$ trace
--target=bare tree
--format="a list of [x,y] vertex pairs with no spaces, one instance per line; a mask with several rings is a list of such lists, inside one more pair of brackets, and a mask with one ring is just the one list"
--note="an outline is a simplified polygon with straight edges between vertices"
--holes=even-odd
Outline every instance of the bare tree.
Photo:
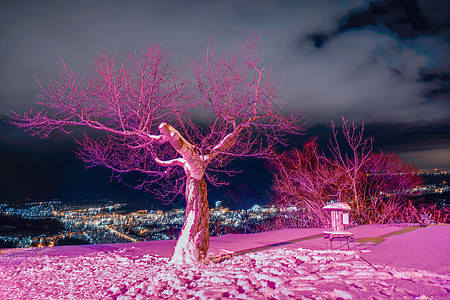
[[[252,34],[247,40],[239,41],[237,47],[229,50],[222,54],[216,52],[216,45],[210,42],[204,54],[198,59],[193,59],[190,68],[194,74],[193,81],[184,76],[187,67],[175,68],[170,63],[170,57],[160,45],[152,45],[138,53],[128,53],[124,59],[101,52],[95,61],[89,76],[82,76],[69,69],[65,62],[59,79],[53,79],[45,89],[42,85],[38,104],[44,108],[12,116],[14,124],[36,134],[46,137],[56,129],[68,133],[77,126],[100,130],[104,135],[94,139],[90,130],[80,142],[80,157],[90,166],[100,165],[109,168],[119,177],[125,173],[138,172],[145,176],[134,187],[157,193],[160,197],[169,201],[177,194],[184,194],[186,201],[186,218],[171,260],[174,263],[190,263],[204,260],[209,246],[209,210],[206,179],[213,184],[222,184],[214,173],[224,169],[230,159],[242,157],[266,157],[275,143],[286,143],[285,135],[302,133],[301,114],[295,113],[283,114],[279,108],[278,88],[280,83],[275,81],[270,69],[264,69],[259,64],[261,54],[257,51],[259,36]],[[153,188],[155,183],[161,185],[160,189]]]
[[271,168],[274,172],[274,180],[273,189],[276,193],[275,202],[276,206],[291,205],[296,205],[299,214],[310,217],[308,220],[301,218],[302,222],[301,226],[308,227],[314,227],[326,225],[328,217],[322,209],[329,201],[337,199],[343,192],[341,183],[345,174],[326,157],[318,152],[317,138],[313,138],[304,145],[302,151],[295,149],[280,155],[274,155],[272,159]]
[[[361,202],[362,200],[359,196],[359,191],[365,175],[362,171],[362,168],[369,159],[372,151],[373,138],[364,138],[364,125],[363,123],[360,129],[353,123],[349,125],[348,120],[342,119],[342,134],[344,138],[344,145],[340,144],[340,139],[338,138],[339,132],[334,122],[332,122],[333,137],[330,140],[329,148],[334,158],[334,165],[339,168],[346,174],[347,180],[343,181],[349,184],[352,195],[351,194],[352,201],[349,202],[356,208],[357,219],[361,217]],[[341,194],[339,199],[343,200],[345,199]],[[346,148],[350,149],[347,151],[344,149]]]
[[398,217],[412,195],[417,195],[413,188],[422,183],[421,177],[417,174],[419,170],[415,167],[402,161],[398,154],[381,152],[379,153],[373,153],[370,158],[363,167],[363,171],[366,176],[361,189],[360,194],[364,208],[362,212],[362,217],[366,223],[376,223],[397,222],[396,217]]
[[325,224],[327,219],[321,209],[328,202],[338,200],[346,202],[355,210],[352,214],[356,223],[375,223],[400,222],[405,219],[403,215],[408,213],[408,201],[414,194],[414,187],[422,182],[417,168],[403,162],[396,153],[372,153],[372,139],[363,137],[364,127],[359,128],[354,124],[349,125],[347,120],[343,119],[342,131],[343,138],[339,135],[334,123],[332,123],[333,137],[330,141],[330,149],[333,157],[328,158],[318,152],[316,138],[305,143],[302,152],[295,149],[279,155],[274,155],[272,159],[275,176],[273,188],[277,196],[276,204],[281,205],[285,204],[296,205],[303,209],[302,213],[310,216],[319,224]]

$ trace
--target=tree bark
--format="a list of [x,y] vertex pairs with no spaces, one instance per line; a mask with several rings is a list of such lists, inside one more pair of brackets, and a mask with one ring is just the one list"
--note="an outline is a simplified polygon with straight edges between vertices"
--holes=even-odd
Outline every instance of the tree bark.
[[191,263],[197,263],[205,260],[209,246],[209,206],[207,198],[207,185],[204,176],[207,163],[203,157],[196,151],[195,147],[182,137],[180,133],[170,125],[166,123],[160,123],[159,128],[160,132],[166,139],[183,158],[164,162],[157,160],[157,162],[163,165],[177,165],[183,167],[186,175],[186,187],[185,194],[186,204],[185,221],[175,247],[171,262],[176,264]]
[[186,184],[186,219],[177,242],[171,259],[171,263],[179,264],[188,263],[195,263],[204,261],[206,257],[209,246],[209,207],[207,197],[207,186],[204,178],[196,179],[194,177],[188,176]]
[[176,165],[184,168],[186,176],[186,187],[185,194],[186,204],[185,221],[178,239],[171,259],[171,263],[180,264],[201,262],[205,260],[209,246],[209,207],[207,197],[207,185],[204,176],[207,164],[204,157],[200,155],[196,148],[185,139],[181,135],[177,130],[167,123],[160,123],[159,128],[160,132],[164,137],[183,158],[180,158],[164,162],[157,159],[157,163],[166,166],[171,166]]

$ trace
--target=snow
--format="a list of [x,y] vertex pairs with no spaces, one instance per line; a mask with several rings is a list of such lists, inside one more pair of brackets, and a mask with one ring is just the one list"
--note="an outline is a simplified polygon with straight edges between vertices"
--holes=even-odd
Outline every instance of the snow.
[[328,249],[321,235],[322,229],[291,229],[247,235],[230,235],[211,238],[210,258],[218,263],[176,265],[168,263],[176,241],[160,241],[107,245],[87,245],[46,248],[8,249],[0,250],[0,299],[205,299],[399,299],[448,299],[450,292],[449,241],[450,225],[420,228],[408,232],[397,226],[361,226],[348,229],[363,241],[356,248],[349,251]]
[[197,250],[193,242],[189,240],[189,236],[191,235],[191,231],[194,223],[195,217],[195,211],[191,210],[189,213],[184,226],[181,232],[175,248],[174,253],[170,262],[177,264],[184,262],[193,263],[199,256]]

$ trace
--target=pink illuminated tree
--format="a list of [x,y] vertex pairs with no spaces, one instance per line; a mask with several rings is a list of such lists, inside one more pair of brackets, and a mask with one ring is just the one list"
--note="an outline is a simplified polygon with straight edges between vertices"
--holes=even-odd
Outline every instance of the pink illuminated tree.
[[[43,108],[12,116],[14,124],[33,133],[47,138],[55,129],[68,133],[79,126],[87,128],[84,139],[79,142],[79,156],[90,166],[105,166],[119,176],[137,171],[145,176],[134,187],[155,193],[165,201],[169,201],[179,194],[184,194],[186,201],[186,218],[171,260],[174,263],[191,263],[205,260],[209,244],[209,211],[206,180],[215,185],[224,184],[217,178],[218,172],[230,173],[225,167],[232,158],[266,157],[273,145],[286,142],[285,135],[302,133],[301,115],[297,113],[282,113],[279,107],[278,87],[270,68],[266,69],[258,65],[261,55],[257,50],[259,37],[253,34],[248,39],[237,43],[237,47],[220,54],[216,52],[216,45],[210,43],[200,59],[193,59],[189,67],[174,68],[170,63],[170,57],[160,45],[152,45],[139,52],[128,53],[124,59],[101,52],[95,61],[89,76],[82,76],[69,69],[66,62],[58,80],[53,78],[45,89],[42,85],[38,104]],[[192,70],[192,76],[184,76],[187,70]],[[90,128],[102,132],[100,136]]]
[[315,138],[306,143],[301,151],[296,149],[280,154],[274,154],[271,160],[275,177],[273,188],[276,194],[276,205],[296,205],[303,214],[310,217],[309,223],[303,222],[304,227],[324,225],[328,218],[321,209],[327,202],[337,200],[348,203],[352,208],[352,215],[355,222],[362,224],[400,222],[405,219],[404,215],[408,213],[408,200],[416,194],[414,188],[422,182],[416,168],[402,161],[396,153],[372,153],[372,138],[364,138],[364,126],[359,127],[343,119],[342,128],[339,132],[332,122],[333,135],[329,147],[332,155],[328,157],[318,152]]
[[416,195],[419,193],[413,188],[423,183],[422,178],[418,175],[419,169],[402,161],[398,154],[381,152],[379,153],[373,153],[363,167],[364,174],[366,175],[366,179],[363,183],[361,191],[361,197],[365,209],[362,214],[362,218],[368,223],[382,223],[402,221],[402,211],[407,204],[412,195]]
[[327,225],[328,218],[327,214],[322,209],[329,201],[337,199],[343,192],[341,188],[341,184],[342,180],[345,175],[330,160],[318,151],[317,138],[313,138],[304,144],[303,149],[296,149],[277,155],[275,153],[271,160],[271,169],[274,174],[273,184],[272,188],[276,195],[274,202],[278,207],[282,207],[286,205],[294,205],[300,215],[295,219],[300,220],[300,224],[290,224],[296,227],[317,227]]
[[411,190],[423,180],[417,175],[418,169],[402,161],[396,153],[372,152],[373,138],[364,136],[364,124],[359,127],[353,123],[349,124],[348,120],[342,118],[341,136],[334,123],[332,123],[333,134],[329,148],[333,155],[334,165],[343,171],[345,175],[341,185],[348,191],[347,195],[339,197],[343,201],[348,202],[355,210],[353,214],[355,219],[359,223],[382,223],[399,221],[395,217],[401,215],[406,202],[412,195]]
[[[364,124],[362,124],[360,128],[354,123],[349,124],[348,120],[342,117],[342,126],[341,131],[343,138],[339,138],[339,131],[336,127],[336,123],[332,122],[333,137],[330,140],[329,148],[334,158],[333,162],[336,167],[343,171],[346,175],[346,180],[342,180],[342,185],[347,184],[351,193],[351,200],[349,199],[351,206],[356,208],[356,212],[357,218],[360,218],[362,209],[361,204],[362,200],[360,194],[361,186],[365,180],[365,175],[362,169],[371,156],[372,148],[373,138],[364,137]],[[346,198],[340,195],[339,199],[344,199]]]

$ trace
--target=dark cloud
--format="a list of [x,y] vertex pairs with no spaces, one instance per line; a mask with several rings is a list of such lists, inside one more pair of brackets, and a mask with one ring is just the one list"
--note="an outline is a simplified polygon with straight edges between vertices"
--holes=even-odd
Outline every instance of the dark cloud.
[[352,6],[319,1],[309,4],[293,1],[135,1],[113,1],[44,1],[1,1],[0,6],[0,26],[2,34],[0,49],[0,112],[6,112],[10,108],[23,110],[34,102],[37,86],[33,78],[35,76],[44,83],[56,75],[61,65],[57,55],[62,56],[72,68],[80,72],[86,72],[97,51],[103,49],[121,54],[125,51],[143,48],[149,43],[159,42],[172,52],[172,57],[175,63],[180,63],[184,57],[198,56],[205,47],[209,39],[214,35],[222,49],[234,45],[236,38],[245,38],[252,30],[263,34],[264,64],[269,65],[273,62],[277,72],[282,74],[293,58],[285,55],[289,52],[289,40],[299,31],[310,31],[331,26],[334,17],[343,13]]
[[[381,123],[364,124],[364,136],[374,138],[373,150],[377,152],[382,151],[389,152],[393,151],[398,152],[403,152],[427,150],[433,150],[438,145],[443,147],[450,148],[450,120],[444,120],[444,121],[432,123],[407,123],[403,124]],[[300,138],[300,145],[311,136],[319,136],[319,143],[323,146],[328,144],[329,140],[332,135],[331,126],[316,125],[318,126],[313,126],[308,129],[308,135]],[[340,120],[335,120],[339,128]]]
[[441,36],[448,40],[450,39],[450,2],[446,0],[386,0],[369,2],[368,6],[355,9],[338,20],[336,28],[328,32],[309,34],[308,38],[313,42],[315,47],[319,48],[323,47],[328,40],[340,34],[350,31],[366,29],[373,30],[382,33],[394,33],[399,39],[411,39],[426,35],[427,36]]
[[[428,123],[406,123],[402,124],[380,123],[364,124],[364,137],[373,137],[373,152],[394,152],[399,154],[406,161],[421,168],[432,169],[437,168],[450,169],[450,120],[444,120],[440,122]],[[313,136],[318,137],[318,142],[322,151],[329,155],[328,147],[332,133],[331,126],[317,125],[309,127],[306,136],[298,137],[292,139],[293,147],[301,148],[301,145]],[[335,120],[339,130],[340,120]]]
[[437,99],[441,98],[445,101],[450,102],[450,97],[447,96],[450,95],[450,73],[443,73],[439,74],[423,72],[420,77],[419,81],[426,82],[428,87],[428,88],[424,90],[423,95],[425,98],[432,99]]
[[[12,109],[22,111],[33,104],[37,90],[34,75],[44,84],[57,75],[61,65],[58,58],[59,54],[77,71],[86,72],[97,51],[103,49],[121,54],[125,51],[145,47],[148,42],[160,42],[171,51],[174,62],[179,63],[185,58],[199,55],[213,34],[220,42],[219,47],[233,46],[237,37],[244,38],[253,30],[262,33],[263,64],[268,65],[272,63],[277,74],[285,74],[285,80],[281,90],[284,100],[295,108],[305,110],[310,122],[325,124],[343,114],[358,121],[375,122],[409,122],[419,120],[436,120],[448,117],[442,103],[448,95],[446,83],[440,80],[426,81],[421,79],[422,74],[441,74],[449,71],[447,62],[450,50],[448,43],[436,36],[419,37],[419,33],[438,32],[436,28],[444,28],[445,15],[433,22],[427,21],[428,31],[420,29],[415,40],[401,41],[392,34],[393,25],[415,17],[404,2],[388,1],[364,2],[319,1],[203,1],[131,1],[125,4],[121,1],[82,1],[68,2],[56,1],[2,2],[0,13],[1,42],[0,47],[0,113]],[[294,47],[297,36],[307,37],[318,31],[333,37],[319,50],[306,38]],[[425,20],[430,19],[429,4],[411,1]],[[313,40],[314,45],[322,43],[323,36],[316,36]],[[374,24],[387,30],[374,30]],[[418,26],[410,26],[412,31]]]
[[411,151],[400,153],[400,156],[403,160],[420,168],[427,169],[439,169],[450,170],[450,163],[448,158],[450,154],[450,148],[445,148],[443,149],[424,150],[418,151]]
[[[336,119],[338,111],[350,118],[368,122],[405,123],[420,121],[444,120],[450,118],[449,109],[450,89],[448,79],[448,73],[450,69],[449,25],[450,19],[449,1],[386,0],[369,2],[350,11],[336,20],[335,24],[327,29],[305,34],[299,41],[297,49],[299,56],[314,53],[314,60],[302,60],[302,67],[306,74],[302,78],[296,75],[292,77],[305,79],[307,87],[300,85],[307,96],[317,101],[306,101],[305,107],[312,122],[325,122],[320,116],[327,112],[331,118]],[[316,51],[306,49],[305,42],[309,43]],[[315,68],[308,63],[313,63],[322,68]]]
[[[392,35],[399,39],[408,41],[409,46],[419,52],[422,47],[421,37],[433,37],[438,39],[430,42],[439,48],[439,39],[449,42],[450,38],[450,2],[445,0],[433,0],[429,1],[415,0],[387,0],[370,2],[368,6],[356,9],[339,19],[336,28],[328,32],[311,34],[307,37],[317,48],[321,48],[334,38],[345,33],[361,30],[370,30],[381,34]],[[422,53],[441,63],[439,67],[443,73],[435,73],[435,66],[429,64],[423,66],[419,72],[417,81],[424,83],[424,88],[421,94],[424,98],[449,102],[450,88],[448,71],[450,67],[448,48],[432,52]],[[404,73],[399,69],[391,68],[392,72],[400,76]]]
[[[429,22],[424,16],[417,2],[413,0],[392,0],[388,1],[371,2],[368,8],[363,10],[352,12],[340,20],[338,28],[331,34],[336,35],[351,30],[367,27],[382,30],[385,28],[396,34],[402,39],[410,39],[422,35],[434,35],[439,34],[439,30],[445,24],[438,24]],[[439,1],[444,7],[445,10],[446,1]]]
[[[285,102],[294,108],[304,110],[310,128],[329,128],[330,120],[340,120],[342,115],[356,122],[365,122],[369,132],[373,133],[380,148],[410,154],[406,157],[433,164],[426,156],[435,151],[444,162],[446,156],[441,153],[449,153],[449,136],[444,134],[450,118],[449,87],[450,60],[449,25],[450,2],[429,0],[337,1],[328,0],[306,1],[200,1],[169,0],[165,1],[59,1],[55,0],[33,1],[0,1],[0,113],[4,114],[11,109],[21,112],[33,105],[38,88],[33,75],[44,84],[57,75],[61,65],[58,55],[64,58],[75,71],[86,73],[94,56],[101,49],[121,55],[126,51],[144,48],[150,43],[159,42],[170,51],[175,64],[199,55],[213,35],[219,43],[220,50],[233,45],[237,38],[245,38],[253,31],[260,32],[264,56],[261,63],[268,66],[272,63],[279,78],[284,77],[281,94]],[[30,140],[4,142],[16,134],[11,127],[2,136],[0,143],[2,153],[7,160],[15,153],[15,148],[26,148]],[[40,151],[72,155],[70,151],[35,147]],[[56,161],[48,160],[54,167],[47,172],[59,173],[63,167]],[[33,161],[47,161],[48,155],[35,158],[29,157]],[[2,163],[10,168],[15,168],[6,161]],[[21,175],[15,170],[18,182]],[[69,187],[66,183],[54,185]]]
[[390,124],[368,124],[366,127],[366,132],[368,136],[374,137],[374,150],[378,151],[382,150],[386,151],[405,152],[428,150],[434,150],[438,147],[442,147],[450,149],[450,120],[444,120],[440,122],[428,123]]

